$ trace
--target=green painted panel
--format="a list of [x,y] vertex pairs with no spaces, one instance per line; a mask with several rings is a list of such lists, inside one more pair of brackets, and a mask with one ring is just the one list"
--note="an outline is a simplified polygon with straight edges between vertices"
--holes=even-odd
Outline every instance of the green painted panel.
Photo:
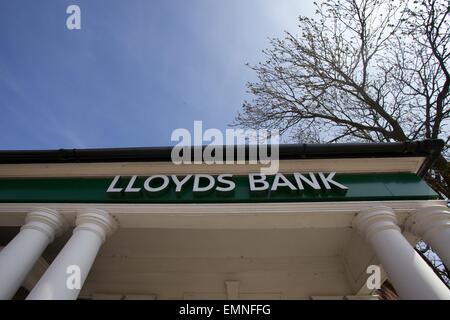
[[[28,179],[0,179],[0,203],[7,203],[147,203],[234,203],[257,202],[302,202],[325,201],[356,201],[437,199],[438,195],[423,181],[416,174],[404,173],[374,174],[336,174],[334,180],[348,187],[348,190],[333,189],[328,191],[324,190],[319,191],[306,188],[304,191],[294,191],[284,188],[273,191],[268,190],[263,192],[250,191],[248,176],[232,176],[236,186],[234,190],[226,193],[213,190],[205,193],[192,193],[193,178],[184,186],[181,192],[175,193],[175,184],[171,181],[168,187],[163,191],[155,194],[145,191],[134,193],[107,193],[106,191],[113,178],[50,178]],[[129,181],[129,177],[122,177],[117,186],[125,187]],[[142,186],[146,177],[139,177],[134,186]],[[295,184],[294,176],[286,175],[287,178]],[[266,179],[271,183],[274,178],[270,176]]]

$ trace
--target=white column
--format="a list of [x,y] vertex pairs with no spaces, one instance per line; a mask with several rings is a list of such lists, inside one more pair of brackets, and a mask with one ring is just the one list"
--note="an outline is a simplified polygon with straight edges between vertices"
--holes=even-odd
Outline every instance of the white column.
[[405,223],[405,228],[413,234],[422,238],[426,243],[430,245],[447,267],[450,268],[450,211],[449,207],[436,205],[419,209],[410,216]]
[[378,259],[382,265],[401,299],[450,299],[450,291],[445,285],[402,235],[398,226],[395,214],[391,208],[385,207],[374,207],[360,212],[353,221],[353,225],[358,231],[371,245],[375,252]]
[[51,243],[56,235],[60,234],[67,225],[63,217],[55,210],[44,208],[37,208],[28,214],[20,232],[0,252],[0,299],[11,299],[14,295],[49,243]]
[[72,236],[28,296],[26,300],[42,300],[46,299],[67,300],[73,300],[77,298],[100,248],[107,236],[111,234],[116,228],[117,224],[113,217],[103,210],[93,209],[86,209],[78,214],[76,220],[76,226]]

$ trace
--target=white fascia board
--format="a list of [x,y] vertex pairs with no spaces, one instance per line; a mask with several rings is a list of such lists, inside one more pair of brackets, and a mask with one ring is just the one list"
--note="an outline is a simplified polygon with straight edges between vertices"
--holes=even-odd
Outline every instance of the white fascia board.
[[[129,176],[135,175],[170,174],[182,175],[203,173],[212,174],[221,174],[226,173],[243,175],[254,172],[259,172],[261,165],[215,164],[216,165],[196,164],[175,165],[170,162],[119,162],[117,163],[76,163],[54,164],[0,164],[0,178],[65,177],[109,177],[118,175]],[[340,159],[314,159],[280,160],[279,172],[283,173],[302,172],[324,172],[357,173],[404,172],[417,173],[425,158],[421,157],[400,157],[396,158],[362,158]]]

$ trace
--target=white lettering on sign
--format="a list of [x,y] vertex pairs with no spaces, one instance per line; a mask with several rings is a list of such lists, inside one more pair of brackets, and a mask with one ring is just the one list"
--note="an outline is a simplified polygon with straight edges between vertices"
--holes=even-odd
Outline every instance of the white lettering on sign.
[[218,191],[225,192],[231,191],[235,189],[235,182],[231,180],[227,180],[226,178],[232,178],[232,175],[230,174],[223,174],[218,176],[218,182],[222,184],[228,185],[228,187],[225,187],[219,186],[215,189]]
[[288,187],[292,190],[296,190],[296,188],[283,174],[279,173],[278,172],[275,176],[272,186],[271,190],[274,191],[275,191],[279,188],[277,187]]
[[310,179],[299,173],[294,173],[294,176],[298,186],[299,190],[304,190],[304,187],[302,181],[309,185],[311,187],[315,190],[319,190],[321,189],[320,185],[315,176],[313,173],[309,173]]
[[[207,192],[213,190],[220,192],[228,192],[233,191],[236,187],[232,174],[223,174],[216,177],[208,174],[191,174],[183,177],[162,175],[153,175],[145,179],[143,183],[138,176],[129,177],[125,189],[118,185],[125,185],[120,183],[121,176],[115,176],[107,189],[107,193],[135,193],[139,192],[143,189],[148,192],[159,192],[168,188],[171,183],[175,186],[175,192],[179,193],[183,191],[193,177],[192,190],[195,193]],[[335,172],[325,174],[321,172],[317,173],[318,180],[315,173],[303,174],[296,172],[292,174],[295,179],[290,179],[285,175],[281,173],[276,173],[270,183],[266,174],[252,173],[248,174],[248,180],[250,191],[264,191],[268,190],[275,191],[282,189],[296,191],[300,191],[305,190],[305,186],[310,189],[315,190],[330,190],[334,189],[341,190],[348,190],[348,187],[334,180]]]
[[107,190],[108,193],[121,192],[122,192],[123,189],[121,188],[117,188],[116,185],[118,182],[120,178],[120,176],[115,176],[108,189]]
[[266,176],[263,174],[249,174],[249,178],[250,188],[251,191],[263,191],[268,189],[269,188],[269,184],[266,180]]
[[175,192],[180,192],[182,187],[185,183],[189,181],[192,176],[193,175],[188,175],[186,176],[180,181],[176,175],[172,175],[171,177],[176,186]]
[[341,189],[345,190],[348,189],[347,187],[333,180],[333,178],[335,174],[335,172],[330,173],[326,178],[322,172],[320,172],[318,173],[324,185],[327,190],[331,190],[331,188],[330,184],[332,184],[336,186]]
[[[170,181],[168,177],[164,175],[153,175],[146,179],[144,183],[144,188],[146,191],[153,192],[158,192],[163,190],[169,185]],[[160,179],[162,180],[162,184],[156,187],[154,187],[150,186],[150,182],[155,179]]]
[[125,190],[125,192],[140,192],[141,188],[136,188],[132,186],[134,185],[137,178],[137,176],[132,176],[132,177],[129,182]]
[[[205,192],[210,190],[213,188],[215,184],[215,180],[213,176],[205,174],[198,174],[194,176],[194,179],[193,192]],[[208,184],[205,186],[200,186],[201,180],[202,179],[204,180],[202,181],[208,180]]]

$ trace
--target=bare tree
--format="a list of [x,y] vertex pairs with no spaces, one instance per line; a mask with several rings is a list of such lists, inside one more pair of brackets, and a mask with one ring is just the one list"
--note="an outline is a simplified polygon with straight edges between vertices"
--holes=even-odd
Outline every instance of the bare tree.
[[316,18],[299,17],[299,35],[287,33],[285,39],[272,39],[270,48],[263,51],[267,60],[251,67],[257,73],[257,81],[247,85],[254,99],[243,104],[243,109],[237,116],[234,124],[252,128],[276,128],[294,139],[304,142],[364,141],[375,142],[400,141],[441,138],[446,141],[447,148],[438,159],[426,179],[434,189],[449,198],[450,194],[450,167],[446,158],[448,154],[450,115],[449,99],[450,79],[449,61],[450,21],[450,5],[448,0],[405,1],[401,0],[330,0],[316,6]]

